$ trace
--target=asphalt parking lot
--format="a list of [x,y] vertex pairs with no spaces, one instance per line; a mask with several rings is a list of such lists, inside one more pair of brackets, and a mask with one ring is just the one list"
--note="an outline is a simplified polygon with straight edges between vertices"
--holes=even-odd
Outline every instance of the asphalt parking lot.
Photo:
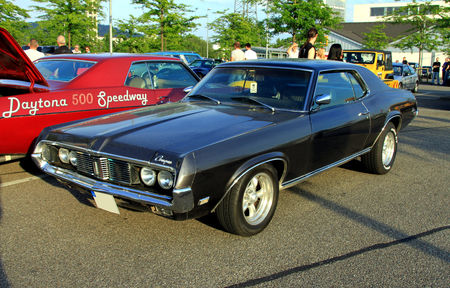
[[152,214],[121,208],[121,215],[115,215],[96,208],[89,199],[66,189],[52,178],[43,176],[27,160],[0,164],[0,287],[449,287],[450,279],[450,87],[421,85],[416,95],[419,103],[419,116],[404,130],[399,133],[399,149],[393,171],[383,176],[367,174],[355,161],[327,171],[281,193],[276,213],[269,227],[258,235],[248,238],[228,234],[219,228],[212,217],[181,222],[172,221]]

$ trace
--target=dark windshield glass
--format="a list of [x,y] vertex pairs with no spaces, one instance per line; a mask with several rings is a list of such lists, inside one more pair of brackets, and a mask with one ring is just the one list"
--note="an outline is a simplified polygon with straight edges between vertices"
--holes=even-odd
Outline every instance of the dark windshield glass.
[[362,64],[374,64],[375,58],[375,53],[361,52],[344,52],[344,61],[349,63]]
[[48,60],[42,59],[34,63],[37,68],[46,80],[70,81],[79,75],[85,72],[97,62],[92,62],[77,60],[60,59],[56,60]]
[[398,76],[402,76],[402,67],[400,66],[393,66],[394,74],[394,75]]
[[[311,76],[311,72],[299,70],[277,69],[251,68],[217,68],[212,70],[192,91],[189,95],[201,95],[213,98],[221,102],[243,103],[242,99],[234,100],[243,97],[247,97],[278,109],[289,109],[302,110],[304,107],[307,89]],[[255,101],[248,101],[249,104]]]

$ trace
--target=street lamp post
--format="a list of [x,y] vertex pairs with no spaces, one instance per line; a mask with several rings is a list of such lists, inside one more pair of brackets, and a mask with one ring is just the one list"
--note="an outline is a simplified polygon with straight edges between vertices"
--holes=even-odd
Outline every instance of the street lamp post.
[[207,9],[207,14],[206,31],[206,58],[209,58],[209,37],[208,33],[209,27],[208,28],[209,24],[209,14],[210,8]]
[[112,37],[112,0],[109,0],[109,34],[110,54],[114,53],[113,52]]

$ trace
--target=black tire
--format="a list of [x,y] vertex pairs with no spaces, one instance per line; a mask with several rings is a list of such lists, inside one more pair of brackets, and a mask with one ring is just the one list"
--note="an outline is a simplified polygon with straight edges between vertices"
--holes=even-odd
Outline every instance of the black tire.
[[369,171],[370,172],[376,174],[385,174],[390,171],[394,163],[397,151],[397,133],[395,127],[392,122],[388,123],[370,152],[366,154],[361,157],[362,162]]
[[270,222],[274,214],[277,205],[279,190],[276,170],[270,165],[264,164],[252,170],[242,177],[232,188],[217,208],[216,213],[218,220],[225,230],[231,233],[243,236],[249,236],[254,235],[262,231]]

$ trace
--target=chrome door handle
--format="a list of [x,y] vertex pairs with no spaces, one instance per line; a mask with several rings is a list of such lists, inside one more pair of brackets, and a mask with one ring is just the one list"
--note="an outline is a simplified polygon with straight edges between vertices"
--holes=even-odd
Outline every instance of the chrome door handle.
[[357,115],[359,116],[368,115],[369,113],[369,111],[365,112],[361,112]]

